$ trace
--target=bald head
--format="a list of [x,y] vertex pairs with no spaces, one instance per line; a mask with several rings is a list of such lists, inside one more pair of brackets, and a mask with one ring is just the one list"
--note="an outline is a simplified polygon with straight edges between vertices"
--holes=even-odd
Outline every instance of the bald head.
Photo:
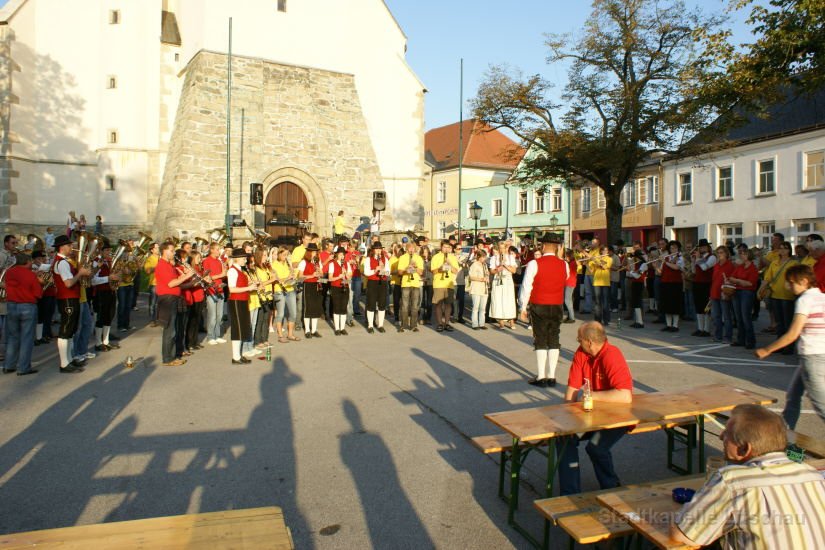
[[596,321],[591,321],[582,324],[579,328],[578,333],[579,338],[583,340],[588,340],[592,342],[600,344],[606,342],[606,334],[603,325]]

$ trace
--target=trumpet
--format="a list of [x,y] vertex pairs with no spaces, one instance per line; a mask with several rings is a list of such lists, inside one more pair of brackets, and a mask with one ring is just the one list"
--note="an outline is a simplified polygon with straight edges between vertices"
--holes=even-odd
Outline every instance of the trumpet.
[[654,264],[658,262],[664,262],[668,261],[668,259],[676,257],[681,255],[681,252],[677,252],[675,253],[674,253],[662,256],[650,262],[652,264]]
[[211,283],[206,280],[206,276],[208,276],[208,270],[205,277],[201,275],[189,264],[183,261],[176,255],[174,258],[174,264],[182,267],[186,273],[190,272],[193,274],[191,278],[195,286],[202,288],[208,295],[212,296],[214,289]]

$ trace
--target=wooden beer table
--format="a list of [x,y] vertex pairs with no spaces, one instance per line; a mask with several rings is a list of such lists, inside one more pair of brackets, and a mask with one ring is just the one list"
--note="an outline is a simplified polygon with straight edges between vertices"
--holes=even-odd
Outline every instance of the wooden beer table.
[[[700,472],[704,472],[705,465],[704,448],[704,415],[728,411],[741,404],[767,405],[776,402],[774,398],[725,384],[714,384],[673,392],[659,392],[644,394],[634,394],[632,403],[614,403],[596,402],[593,411],[584,412],[581,403],[566,403],[526,409],[485,414],[485,418],[513,437],[513,446],[510,455],[510,492],[508,498],[508,523],[537,547],[542,545],[515,521],[519,490],[522,453],[539,446],[554,438],[608,429],[625,427],[630,428],[639,424],[694,416],[696,420],[698,432],[698,459]],[[558,467],[554,446],[550,441],[546,454],[548,461],[546,487],[546,497],[552,496],[556,471]],[[549,522],[545,519],[543,547],[547,547],[549,540]]]
[[291,535],[284,521],[281,509],[276,507],[258,508],[164,517],[61,528],[29,532],[0,535],[0,549],[24,549],[29,548],[71,550],[86,550],[94,548],[145,548],[169,550],[214,550],[242,548],[246,549],[293,550]]

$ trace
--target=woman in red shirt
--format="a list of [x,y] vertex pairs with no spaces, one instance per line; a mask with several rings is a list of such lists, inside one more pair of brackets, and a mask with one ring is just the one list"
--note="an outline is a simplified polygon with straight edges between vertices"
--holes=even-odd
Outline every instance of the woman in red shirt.
[[729,297],[722,295],[722,285],[727,283],[727,279],[733,272],[735,266],[730,260],[730,252],[726,246],[719,246],[716,250],[717,262],[713,267],[710,295],[711,315],[713,331],[713,342],[732,343],[733,332],[732,321],[732,302]]
[[743,346],[747,349],[754,349],[756,344],[752,313],[757,289],[759,285],[759,272],[753,262],[755,253],[751,250],[741,249],[738,254],[733,272],[728,278],[728,282],[735,284],[736,291],[733,297],[733,311],[737,324],[737,336],[735,341],[730,344],[733,346]]

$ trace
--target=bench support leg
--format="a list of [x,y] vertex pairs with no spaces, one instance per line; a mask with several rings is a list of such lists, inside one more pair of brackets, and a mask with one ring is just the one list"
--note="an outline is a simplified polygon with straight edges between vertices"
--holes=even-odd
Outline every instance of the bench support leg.
[[705,473],[706,469],[705,456],[705,432],[704,423],[705,419],[703,414],[699,414],[697,418],[696,428],[698,432],[698,460],[699,462],[698,467],[699,473]]

